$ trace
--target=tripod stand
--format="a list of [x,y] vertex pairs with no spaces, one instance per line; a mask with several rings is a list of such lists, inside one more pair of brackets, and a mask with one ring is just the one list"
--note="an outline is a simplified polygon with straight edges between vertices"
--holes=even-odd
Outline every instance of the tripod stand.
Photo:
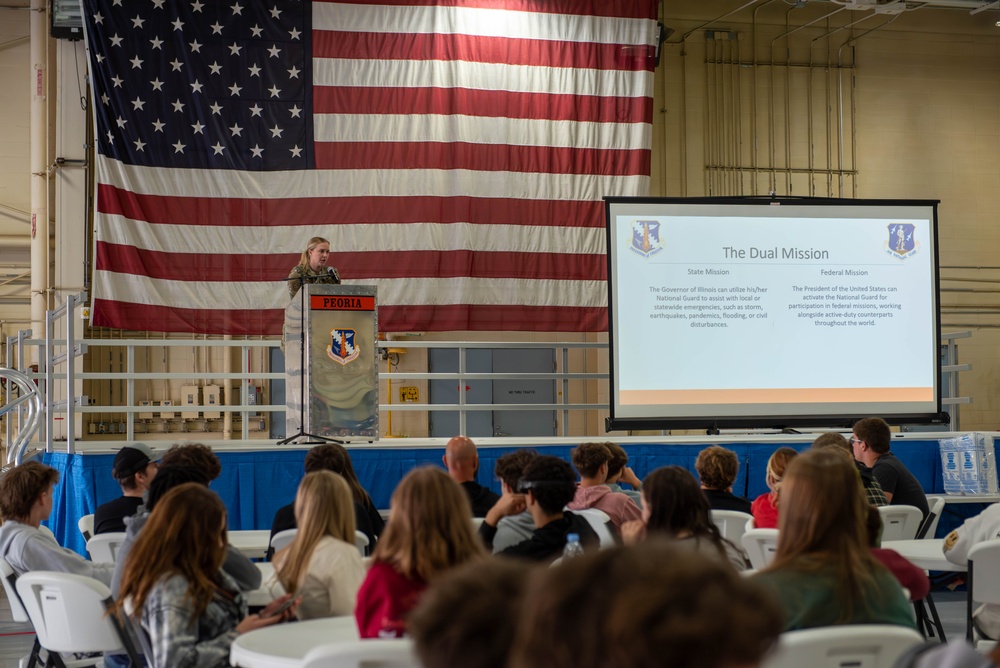
[[[308,437],[302,444],[319,444],[332,442],[342,444],[342,441],[310,433],[305,431],[305,404],[307,400],[305,390],[305,378],[306,374],[305,359],[306,335],[305,331],[306,309],[305,294],[306,276],[301,275],[286,280],[299,282],[300,309],[299,330],[300,364],[299,427],[296,433],[281,440],[276,444],[283,445],[291,443],[302,437]],[[341,283],[335,269],[330,275],[337,277],[336,283]],[[310,284],[315,283],[311,279]]]

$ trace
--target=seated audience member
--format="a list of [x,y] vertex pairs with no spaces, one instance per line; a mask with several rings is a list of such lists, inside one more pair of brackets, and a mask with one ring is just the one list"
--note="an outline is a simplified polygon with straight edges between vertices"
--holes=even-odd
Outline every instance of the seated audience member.
[[766,483],[770,491],[759,496],[753,501],[751,511],[754,518],[754,527],[759,528],[778,528],[778,491],[784,474],[789,462],[798,454],[794,449],[786,447],[780,447],[769,458],[766,469]]
[[711,509],[716,510],[728,510],[751,514],[751,503],[746,499],[732,494],[732,488],[737,476],[739,468],[739,460],[735,452],[720,446],[711,446],[702,450],[696,459],[695,466],[701,485],[702,490],[708,501]]
[[280,582],[285,592],[301,597],[298,613],[299,620],[352,614],[359,587],[365,576],[365,569],[360,555],[354,543],[354,504],[350,489],[342,477],[329,471],[316,471],[305,476],[300,484],[296,498],[295,507],[298,529],[294,541],[275,555],[275,582]]
[[580,475],[581,480],[574,496],[568,506],[569,510],[581,510],[589,508],[597,508],[607,514],[616,532],[620,532],[621,526],[626,522],[641,518],[641,512],[636,503],[626,495],[613,492],[604,485],[608,474],[611,452],[604,443],[584,443],[573,449],[571,453],[572,461]]
[[[369,540],[369,551],[373,549],[378,537],[384,529],[384,522],[367,493],[361,485],[355,473],[347,450],[339,444],[323,444],[311,448],[305,458],[304,468],[306,474],[324,470],[340,475],[347,483],[351,490],[355,515],[355,529],[365,534]],[[272,524],[271,539],[279,532],[297,527],[293,502],[281,508],[276,513]]]
[[882,519],[877,507],[869,506],[867,513],[866,531],[869,549],[874,557],[894,575],[902,587],[909,592],[911,601],[921,600],[930,592],[930,581],[924,570],[911,563],[896,551],[879,547],[879,536],[882,530]]
[[722,537],[712,519],[708,502],[694,477],[686,470],[677,466],[667,466],[656,469],[645,478],[642,488],[643,502],[642,519],[623,525],[623,538],[627,544],[634,544],[654,536],[667,538],[674,542],[677,547],[728,563],[737,570],[746,570],[747,562],[742,550]]
[[899,584],[889,571],[873,557],[867,545],[866,520],[869,507],[864,497],[856,469],[838,453],[822,449],[810,450],[795,457],[789,465],[779,492],[781,508],[777,549],[773,563],[752,578],[771,591],[784,610],[785,631],[842,624],[895,624],[915,628],[913,614]]
[[[146,504],[136,516],[125,519],[126,527],[126,538],[118,550],[111,587],[112,593],[116,598],[119,592],[127,558],[135,542],[149,520],[150,514],[163,496],[173,488],[186,483],[195,483],[207,488],[210,482],[209,475],[213,473],[217,475],[221,470],[208,465],[201,455],[206,454],[215,457],[206,447],[198,445],[195,450],[174,458],[174,461],[201,461],[203,465],[198,468],[183,466],[162,466],[151,484]],[[241,552],[230,545],[225,552],[225,559],[222,568],[242,591],[251,591],[260,587],[262,579],[260,570]]]
[[450,477],[460,485],[469,498],[472,513],[474,517],[484,517],[486,513],[499,499],[499,495],[476,481],[476,477],[479,469],[479,461],[476,447],[472,439],[465,436],[456,436],[447,441],[445,453],[442,458]]
[[640,545],[596,551],[562,563],[556,568],[536,570],[527,588],[509,665],[519,668],[576,668],[639,667],[732,668],[757,666],[772,647],[781,629],[781,612],[763,589],[716,559],[707,559],[662,541],[651,540]]
[[929,508],[926,496],[921,485],[908,469],[890,452],[891,434],[889,425],[880,418],[867,418],[861,420],[854,425],[852,437],[850,441],[855,459],[871,469],[874,477],[878,481],[889,504],[914,506],[920,509],[925,520],[928,516]]
[[120,597],[114,609],[119,615],[127,614],[125,601],[150,640],[152,668],[196,667],[201,668],[222,668],[229,665],[230,646],[238,634],[294,618],[295,605],[278,614],[273,613],[291,597],[287,594],[269,604],[260,614],[247,615],[247,606],[238,587],[221,569],[226,550],[226,509],[216,494],[198,483],[186,483],[173,488],[160,501],[150,515],[146,530],[139,536],[126,562]]
[[199,443],[185,443],[172,445],[164,454],[160,461],[160,467],[182,467],[199,469],[209,481],[215,480],[222,472],[221,462],[209,446]]
[[99,506],[94,513],[94,534],[125,531],[124,517],[135,516],[143,502],[143,496],[157,471],[157,465],[152,450],[145,444],[138,443],[121,448],[115,456],[112,475],[121,487],[123,496]]
[[[516,491],[526,465],[539,455],[534,451],[523,449],[502,456],[497,459],[494,472],[501,479],[502,498],[507,498],[508,502],[523,509],[519,512],[501,517],[496,524],[496,531],[492,540],[492,550],[494,554],[498,553],[509,547],[531,538],[536,527],[530,512],[527,508],[524,496]],[[513,500],[507,497],[518,497]]]
[[[979,543],[1000,538],[1000,504],[992,504],[982,511],[979,515],[966,519],[962,525],[948,534],[944,541],[943,549],[944,555],[949,562],[968,567],[968,556],[971,549]],[[984,637],[995,640],[1000,639],[1000,605],[987,603],[981,605],[973,614],[973,621],[978,632]]]
[[431,581],[448,569],[484,557],[483,546],[474,534],[468,499],[459,486],[441,469],[430,467],[422,467],[409,472],[399,484],[392,495],[389,522],[373,553],[371,565],[358,593],[355,609],[355,617],[361,638],[387,638],[404,636],[407,628],[406,619]]
[[822,434],[815,439],[811,448],[837,448],[848,454],[853,461],[859,473],[869,504],[876,507],[888,505],[888,501],[880,485],[869,468],[862,463],[854,459],[851,443],[844,436],[835,432],[828,432]]
[[526,507],[533,519],[536,528],[529,539],[508,547],[496,554],[540,561],[551,561],[561,556],[569,534],[574,533],[579,535],[581,543],[585,548],[598,546],[599,540],[586,518],[564,509],[569,501],[573,499],[576,490],[574,473],[568,463],[556,457],[541,455],[536,455],[524,468],[517,490],[524,496],[516,495],[502,497],[487,514],[479,528],[479,534],[488,548],[492,549],[492,543],[500,518],[519,513]]
[[506,668],[518,620],[522,613],[522,601],[526,592],[530,568],[522,561],[491,558],[481,563],[463,565],[445,574],[430,587],[411,615],[409,627],[422,668]]
[[[641,504],[641,482],[631,468],[627,466],[628,462],[628,455],[623,447],[613,442],[605,442],[604,445],[609,449],[611,456],[608,474],[605,484],[613,492],[623,493],[634,501],[637,505]],[[623,489],[621,483],[629,485],[632,489]]]
[[81,575],[96,579],[107,585],[111,582],[113,565],[96,563],[86,560],[76,553],[60,546],[49,532],[40,531],[41,522],[48,519],[52,511],[54,487],[59,479],[59,471],[38,462],[28,461],[10,470],[0,480],[0,514],[3,520],[0,530],[0,553],[18,576],[31,571],[54,571]]

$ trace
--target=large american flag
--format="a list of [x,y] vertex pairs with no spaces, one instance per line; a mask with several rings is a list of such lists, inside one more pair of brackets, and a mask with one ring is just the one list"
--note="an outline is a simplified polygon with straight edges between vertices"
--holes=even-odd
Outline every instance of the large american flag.
[[369,3],[290,0],[84,0],[97,137],[93,324],[127,329],[249,335],[278,334],[289,295],[284,280],[312,235],[331,239],[333,264],[348,283],[378,285],[380,328],[385,331],[497,330],[594,331],[606,329],[606,266],[602,196],[646,195],[649,182],[656,2],[652,0],[391,0]]

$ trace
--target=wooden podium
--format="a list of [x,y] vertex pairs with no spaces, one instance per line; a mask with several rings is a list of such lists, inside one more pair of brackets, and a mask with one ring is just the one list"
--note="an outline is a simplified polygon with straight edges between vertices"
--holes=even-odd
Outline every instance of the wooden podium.
[[[375,286],[303,285],[304,296],[295,295],[285,312],[286,434],[290,437],[301,431],[296,441],[351,438],[379,439],[378,402],[377,307]],[[303,339],[305,344],[305,355],[300,347]],[[302,402],[303,389],[308,401]]]

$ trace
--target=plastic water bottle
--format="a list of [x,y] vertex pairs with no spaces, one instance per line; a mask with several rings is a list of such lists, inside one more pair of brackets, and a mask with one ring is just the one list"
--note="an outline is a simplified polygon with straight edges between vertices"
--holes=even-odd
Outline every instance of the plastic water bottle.
[[573,533],[567,534],[567,541],[563,551],[563,559],[568,559],[583,555],[583,547],[580,541],[579,534]]

